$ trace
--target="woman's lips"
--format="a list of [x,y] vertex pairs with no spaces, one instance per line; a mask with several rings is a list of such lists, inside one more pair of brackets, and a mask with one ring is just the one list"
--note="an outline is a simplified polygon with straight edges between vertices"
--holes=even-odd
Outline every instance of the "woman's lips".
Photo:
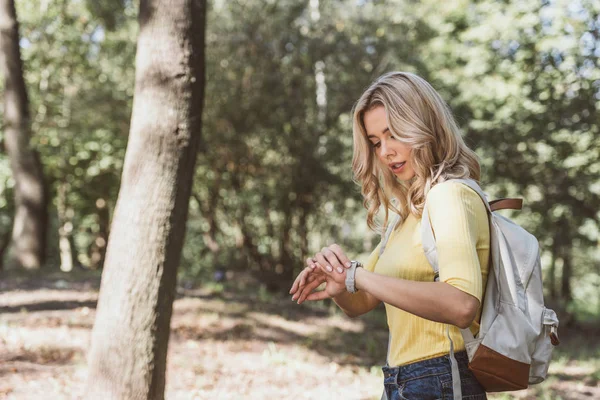
[[400,163],[395,163],[390,165],[390,167],[394,173],[396,173],[400,172],[403,168],[406,162],[402,162]]

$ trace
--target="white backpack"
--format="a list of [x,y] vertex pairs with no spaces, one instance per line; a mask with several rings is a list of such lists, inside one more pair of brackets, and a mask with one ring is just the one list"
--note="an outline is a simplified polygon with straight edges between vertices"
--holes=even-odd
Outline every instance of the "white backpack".
[[[542,382],[546,377],[553,347],[559,344],[557,333],[558,320],[554,311],[544,306],[539,243],[535,237],[509,219],[496,213],[500,209],[521,209],[522,199],[499,199],[488,203],[486,195],[475,181],[470,179],[451,179],[468,186],[479,194],[487,207],[490,221],[491,262],[482,309],[479,333],[474,337],[469,329],[461,329],[469,361],[469,368],[487,392],[496,392],[526,389],[528,385]],[[436,279],[440,275],[434,237],[426,206],[422,218],[422,241],[425,254],[435,273]],[[460,378],[451,340],[450,355],[452,368],[454,399],[462,399]],[[399,221],[399,216],[388,227],[382,241],[381,254],[393,229]]]

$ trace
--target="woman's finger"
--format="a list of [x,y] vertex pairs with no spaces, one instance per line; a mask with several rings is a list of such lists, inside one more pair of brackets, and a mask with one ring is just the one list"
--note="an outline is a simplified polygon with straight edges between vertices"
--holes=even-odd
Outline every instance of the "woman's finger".
[[320,252],[315,255],[317,262],[318,267],[324,272],[328,274],[332,272],[333,272],[333,268],[330,263],[321,252]]
[[299,274],[296,278],[289,292],[291,294],[295,293],[303,284],[302,282],[306,279],[305,277],[307,273],[307,269],[311,270],[307,267],[302,271]]
[[297,291],[302,289],[305,285],[312,282],[320,276],[323,276],[323,272],[319,269],[314,270],[307,266],[298,276],[294,282],[291,289],[288,293],[294,295]]
[[[337,276],[339,274],[333,270],[334,267],[330,265],[326,259],[319,252],[319,255],[317,256],[319,260],[323,259],[324,260],[319,262],[319,267],[316,269],[320,270],[320,272],[325,274],[329,276],[335,280],[336,276],[334,276],[334,272]],[[340,265],[336,268],[340,268],[342,272],[346,269],[343,269]]]
[[311,282],[304,287],[303,287],[301,291],[294,296],[293,295],[292,300],[297,300],[298,304],[300,304],[305,301],[306,297],[314,290],[324,282],[325,282],[325,278],[323,275],[322,277]]
[[329,248],[336,256],[337,258],[344,267],[349,268],[351,260],[345,254],[340,246],[336,244],[332,244]]
[[337,256],[330,248],[326,247],[324,247],[321,251],[321,253],[328,262],[328,263],[332,268],[334,270],[340,273],[343,273],[344,269],[344,267],[340,261],[337,257]]
[[310,257],[306,259],[306,263],[307,265],[311,270],[315,270],[318,266],[318,262],[316,258],[317,257]]
[[298,293],[296,293],[291,299],[299,301],[298,305],[299,304],[314,290],[318,287],[324,282],[325,282],[325,278],[326,277],[322,276],[319,278],[315,279],[300,289]]
[[310,275],[312,271],[313,270],[309,268],[311,267],[306,267],[304,271],[303,270],[303,275],[300,281],[299,287],[303,287],[306,283],[307,279]]
[[317,265],[316,264],[317,261],[315,257],[307,257],[305,261],[306,266],[314,270],[315,269]]

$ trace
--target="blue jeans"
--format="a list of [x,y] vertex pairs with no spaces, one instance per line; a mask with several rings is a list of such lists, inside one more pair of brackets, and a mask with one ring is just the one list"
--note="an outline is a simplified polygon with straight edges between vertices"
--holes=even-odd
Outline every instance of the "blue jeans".
[[[383,367],[384,377],[384,385],[388,400],[411,400],[415,399],[424,400],[453,400],[453,392],[451,368],[449,355],[421,361],[398,367]],[[465,351],[454,353],[459,366],[463,399],[478,400],[487,398],[484,390],[468,368],[468,359]]]

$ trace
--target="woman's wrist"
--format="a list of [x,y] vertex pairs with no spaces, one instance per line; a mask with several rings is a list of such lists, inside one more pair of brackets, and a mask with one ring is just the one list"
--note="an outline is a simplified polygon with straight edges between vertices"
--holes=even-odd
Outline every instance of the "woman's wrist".
[[363,268],[357,268],[355,274],[355,285],[356,289],[361,290],[365,290],[365,287],[364,287],[366,275],[367,273],[368,275],[369,271],[367,271]]

